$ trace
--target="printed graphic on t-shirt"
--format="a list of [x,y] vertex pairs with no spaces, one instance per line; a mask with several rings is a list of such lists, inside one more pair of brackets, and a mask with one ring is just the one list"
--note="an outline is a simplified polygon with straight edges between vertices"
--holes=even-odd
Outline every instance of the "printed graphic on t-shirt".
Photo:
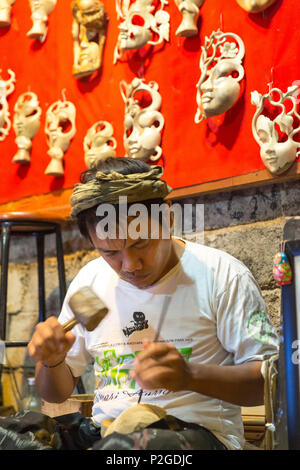
[[140,331],[148,328],[148,320],[145,319],[145,314],[142,312],[134,312],[133,315],[133,320],[129,322],[129,324],[122,330],[125,336],[129,337],[132,333],[136,331]]
[[[138,395],[139,391],[138,386],[136,389],[136,382],[130,375],[130,370],[132,370],[132,363],[141,351],[140,350],[127,354],[120,354],[119,356],[115,348],[103,350],[103,357],[96,356],[95,361],[95,367],[96,375],[98,378],[98,398],[105,401],[114,400],[122,396],[131,396]],[[192,347],[183,347],[177,349],[187,362],[188,362],[192,354]],[[170,392],[166,390],[155,390],[144,392],[149,396],[153,396],[164,395]]]

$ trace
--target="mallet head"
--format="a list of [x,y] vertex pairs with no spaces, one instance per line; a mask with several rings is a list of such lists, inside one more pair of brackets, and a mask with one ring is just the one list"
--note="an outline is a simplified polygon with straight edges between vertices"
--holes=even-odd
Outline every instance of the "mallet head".
[[87,286],[80,289],[71,296],[69,300],[69,305],[74,315],[76,322],[81,324],[87,331],[92,331],[96,328],[106,315],[108,313],[108,309],[104,302],[98,297],[90,287]]

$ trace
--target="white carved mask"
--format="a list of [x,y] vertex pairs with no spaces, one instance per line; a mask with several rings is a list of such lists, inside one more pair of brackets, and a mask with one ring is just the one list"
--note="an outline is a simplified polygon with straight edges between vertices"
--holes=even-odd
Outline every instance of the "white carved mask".
[[[294,128],[294,121],[298,121],[298,126],[300,117],[296,110],[296,99],[294,95],[298,88],[294,85],[285,93],[278,89],[272,89],[269,93],[262,95],[256,91],[251,93],[251,102],[258,108],[253,118],[252,125],[253,134],[256,141],[260,147],[260,154],[263,162],[266,167],[272,174],[279,175],[286,171],[294,162],[300,152],[296,150],[300,147],[300,142],[294,141],[294,136],[300,131],[300,127]],[[264,104],[267,99],[272,105],[281,109],[281,113],[273,120],[262,114],[264,110]],[[292,109],[286,113],[284,102],[291,99],[293,105]],[[279,101],[274,101],[271,95],[275,92],[279,93],[280,98]],[[282,135],[281,141],[279,137],[279,131]],[[276,129],[276,124],[278,127],[278,132]]]
[[54,150],[57,149],[64,153],[68,148],[72,139],[76,132],[75,119],[76,111],[75,107],[71,102],[65,101],[58,101],[50,106],[46,114],[46,119],[45,130],[47,137],[49,148]]
[[205,0],[174,0],[177,6],[182,15],[182,21],[176,31],[176,35],[180,37],[190,37],[198,34],[197,22],[199,15],[199,9],[203,4]]
[[48,26],[48,18],[50,14],[53,10],[56,4],[56,0],[29,0],[30,5],[32,14],[31,17],[33,24],[32,28],[30,30],[27,34],[28,37],[39,40],[40,42],[44,42],[46,38]]
[[85,161],[87,168],[93,168],[97,167],[97,162],[104,160],[109,157],[116,157],[116,151],[117,143],[113,135],[113,129],[112,125],[108,122],[104,121],[99,121],[92,126],[88,131],[84,139],[83,145],[84,149],[85,157]]
[[33,139],[39,129],[41,112],[36,94],[31,92],[27,92],[21,95],[20,95],[15,105],[14,111],[15,111],[13,126],[17,136],[24,136],[31,140]]
[[0,0],[0,27],[6,27],[10,26],[11,22],[11,8],[15,1],[16,0]]
[[[160,146],[162,130],[164,126],[164,119],[159,110],[161,106],[161,97],[158,91],[158,84],[155,82],[150,82],[146,85],[142,79],[135,78],[129,86],[123,80],[120,85],[121,93],[126,105],[124,125],[125,129],[124,136],[124,146],[128,157],[134,158],[145,161],[155,161],[159,159],[163,151]],[[140,95],[140,103],[137,99]]]
[[200,60],[201,77],[197,85],[197,96],[196,98],[198,109],[195,116],[195,122],[198,123],[206,118],[222,114],[226,112],[235,104],[239,97],[240,93],[240,82],[244,76],[244,69],[241,64],[245,52],[244,45],[240,37],[233,33],[222,33],[220,30],[205,38],[205,46],[202,46],[202,52]]
[[[159,8],[153,7],[153,0],[137,0],[129,6],[128,0],[116,0],[118,18],[122,20],[119,26],[120,31],[114,55],[114,64],[119,59],[125,50],[135,49],[139,49],[147,44],[152,45],[156,45],[169,40],[169,14],[163,10],[164,5],[168,3],[166,0],[159,0]],[[153,33],[158,35],[157,40],[153,40]]]
[[7,98],[10,94],[14,91],[15,75],[13,71],[9,69],[8,73],[10,77],[7,81],[0,78],[0,141],[3,141],[9,133],[11,126],[10,116]]
[[26,164],[30,162],[30,152],[32,144],[32,140],[36,134],[39,128],[41,112],[36,94],[31,92],[27,92],[21,95],[20,95],[15,105],[14,112],[15,110],[13,126],[17,137],[15,141],[18,147],[18,151],[13,159],[14,163]]
[[248,12],[255,13],[261,12],[273,4],[276,0],[236,0],[239,5],[245,10]]

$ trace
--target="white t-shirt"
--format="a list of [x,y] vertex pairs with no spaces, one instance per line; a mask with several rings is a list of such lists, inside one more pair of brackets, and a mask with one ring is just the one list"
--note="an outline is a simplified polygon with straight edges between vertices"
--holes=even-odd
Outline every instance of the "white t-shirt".
[[[275,330],[265,312],[266,308],[258,286],[251,273],[241,262],[224,252],[185,240],[185,249],[178,263],[156,284],[144,289],[140,289],[119,278],[118,274],[101,257],[88,263],[78,274],[69,287],[59,320],[62,324],[73,316],[67,303],[68,298],[82,286],[91,286],[96,294],[104,300],[110,312],[94,331],[88,332],[78,325],[72,330],[76,335],[75,343],[68,353],[66,361],[75,377],[81,376],[87,364],[94,358],[94,365],[99,384],[97,388],[92,412],[94,422],[100,425],[102,420],[115,418],[126,408],[137,403],[140,389],[138,385],[129,375],[135,357],[142,349],[143,338],[154,339],[159,323],[165,298],[170,295],[170,303],[162,325],[158,341],[174,345],[187,361],[203,364],[233,365],[248,361],[261,360],[278,352],[278,338]],[[144,390],[141,402],[156,404],[167,409],[167,413],[185,421],[200,424],[212,431],[229,449],[241,449],[244,444],[244,434],[240,407],[227,402],[190,391],[172,392],[161,390]]]

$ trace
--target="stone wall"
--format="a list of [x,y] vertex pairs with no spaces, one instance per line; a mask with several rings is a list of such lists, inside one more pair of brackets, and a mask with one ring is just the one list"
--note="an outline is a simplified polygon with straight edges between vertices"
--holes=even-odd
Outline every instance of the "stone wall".
[[[280,315],[280,291],[272,277],[272,268],[273,256],[277,252],[287,218],[299,215],[300,183],[296,182],[204,196],[196,199],[180,201],[183,203],[195,203],[204,204],[204,244],[223,250],[242,261],[252,271],[260,286],[270,315],[276,328],[279,329]],[[8,285],[8,340],[25,340],[31,337],[38,317],[37,272],[35,243],[33,239],[14,237],[11,243]],[[70,283],[79,270],[89,261],[98,256],[87,241],[81,237],[76,226],[69,221],[63,229],[63,237],[67,283]],[[12,404],[18,409],[15,383],[19,384],[20,394],[24,391],[24,378],[32,374],[34,364],[29,359],[25,348],[7,349],[7,364],[13,368],[16,381],[12,380],[11,373],[5,372],[2,377],[5,406]],[[58,293],[58,281],[54,239],[53,234],[46,237],[46,259],[45,266],[47,315],[57,315],[59,310]],[[195,236],[190,234],[186,237],[192,240]]]

